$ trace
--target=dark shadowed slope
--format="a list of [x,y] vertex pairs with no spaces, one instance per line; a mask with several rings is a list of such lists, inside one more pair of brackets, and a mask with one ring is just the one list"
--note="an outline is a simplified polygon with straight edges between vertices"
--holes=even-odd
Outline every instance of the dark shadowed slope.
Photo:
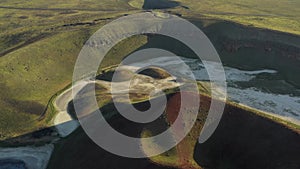
[[281,169],[300,169],[300,156],[299,152],[300,148],[300,138],[299,131],[290,129],[287,127],[271,120],[253,113],[231,105],[227,105],[221,121],[216,131],[210,139],[206,143],[196,145],[195,150],[194,158],[199,164],[201,166],[209,168],[222,169],[230,168],[231,169],[251,169],[255,168],[260,169],[264,168]]

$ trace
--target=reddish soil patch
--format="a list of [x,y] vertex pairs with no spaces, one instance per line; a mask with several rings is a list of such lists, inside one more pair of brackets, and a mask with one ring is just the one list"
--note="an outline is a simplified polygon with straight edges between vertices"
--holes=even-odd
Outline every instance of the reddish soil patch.
[[[166,118],[167,122],[174,126],[173,133],[174,137],[181,137],[184,133],[185,128],[187,123],[191,123],[190,119],[184,118],[183,115],[188,113],[193,110],[197,110],[199,109],[199,105],[195,104],[195,101],[199,100],[200,96],[196,94],[188,92],[183,92],[181,93],[177,93],[169,99],[167,106],[166,113]],[[177,155],[179,159],[178,163],[180,168],[184,169],[201,168],[192,164],[193,160],[193,153],[195,144],[201,130],[202,126],[202,124],[198,123],[197,125],[197,120],[191,131],[188,136],[185,137],[176,147],[176,149]],[[188,99],[190,100],[183,100],[186,102],[181,102],[182,98],[183,97]],[[197,118],[197,119],[201,118],[201,112],[200,114]],[[204,102],[200,102],[200,106],[201,104],[205,104],[205,99]],[[175,120],[179,121],[179,123],[175,124]],[[181,110],[183,111],[180,115],[179,112]],[[194,106],[197,105],[197,107]]]

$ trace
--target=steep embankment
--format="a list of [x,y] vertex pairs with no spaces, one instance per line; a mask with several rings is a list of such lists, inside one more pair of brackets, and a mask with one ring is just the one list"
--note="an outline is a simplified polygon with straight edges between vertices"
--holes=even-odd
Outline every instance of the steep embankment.
[[266,117],[262,114],[258,114],[254,111],[244,109],[240,107],[237,107],[233,104],[227,104],[221,121],[216,131],[207,142],[201,144],[197,143],[194,152],[194,159],[202,166],[219,169],[228,168],[238,169],[239,168],[249,169],[256,168],[267,168],[282,169],[287,168],[292,169],[296,169],[300,167],[299,157],[300,141],[300,132],[299,123],[297,126],[289,124],[283,124],[281,120],[272,120]]

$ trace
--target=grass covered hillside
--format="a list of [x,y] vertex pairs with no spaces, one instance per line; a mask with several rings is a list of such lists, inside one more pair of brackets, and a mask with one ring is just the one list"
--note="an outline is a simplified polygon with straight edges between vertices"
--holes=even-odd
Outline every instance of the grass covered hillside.
[[[113,3],[101,1],[98,7],[87,3],[84,10],[81,2],[73,1],[64,2],[32,1],[11,1],[4,2],[0,2],[0,57],[1,80],[0,87],[0,105],[1,109],[0,126],[0,140],[27,133],[49,125],[54,114],[46,108],[51,97],[71,83],[72,75],[76,59],[80,50],[87,39],[97,30],[103,25],[116,17],[124,15],[126,10],[131,8],[125,3],[119,2]],[[119,63],[120,59],[133,51],[146,41],[144,36],[128,39],[128,40],[115,47],[113,51],[108,55],[109,59],[105,61],[103,66],[108,66]],[[109,11],[103,9],[111,9],[113,10]],[[99,6],[104,7],[100,10]]]
[[283,1],[275,0],[264,0],[266,1],[253,0],[249,1],[245,0],[238,0],[234,1],[226,0],[213,0],[215,1],[207,0],[155,0],[130,0],[129,2],[133,7],[146,9],[151,8],[159,9],[162,8],[175,8],[174,11],[181,13],[184,15],[195,16],[199,16],[201,15],[208,16],[224,20],[232,21],[247,25],[274,30],[296,34],[300,34],[300,22],[299,24],[300,16],[300,2],[296,0],[287,0]]
[[[0,104],[3,108],[1,113],[0,126],[2,137],[9,137],[37,129],[41,127],[45,127],[52,117],[52,112],[49,111],[45,112],[48,102],[53,95],[68,85],[71,81],[75,62],[82,45],[89,34],[86,29],[82,31],[70,32],[55,35],[32,44],[2,57],[1,67],[2,71],[1,78],[6,80],[1,82],[1,99]],[[116,48],[123,52],[111,53],[107,56],[112,58],[103,63],[107,66],[119,63],[120,59],[125,56],[127,52],[129,53],[139,46],[145,38],[141,37],[127,40],[126,42],[132,45],[129,47],[123,44]],[[46,114],[43,119],[38,121],[44,112]],[[65,39],[67,41],[62,41],[61,39]]]

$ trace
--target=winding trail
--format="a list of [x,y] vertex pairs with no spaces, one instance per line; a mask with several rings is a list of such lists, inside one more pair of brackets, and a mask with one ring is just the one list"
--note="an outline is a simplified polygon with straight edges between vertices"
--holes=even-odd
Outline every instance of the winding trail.
[[85,81],[81,81],[81,82],[74,85],[70,88],[66,90],[58,96],[56,98],[53,104],[55,108],[58,112],[54,119],[54,124],[57,130],[61,137],[65,137],[72,133],[79,125],[78,121],[74,120],[68,112],[68,106],[69,102],[73,99],[73,88],[74,90],[74,94],[76,94],[85,86],[92,82]]

